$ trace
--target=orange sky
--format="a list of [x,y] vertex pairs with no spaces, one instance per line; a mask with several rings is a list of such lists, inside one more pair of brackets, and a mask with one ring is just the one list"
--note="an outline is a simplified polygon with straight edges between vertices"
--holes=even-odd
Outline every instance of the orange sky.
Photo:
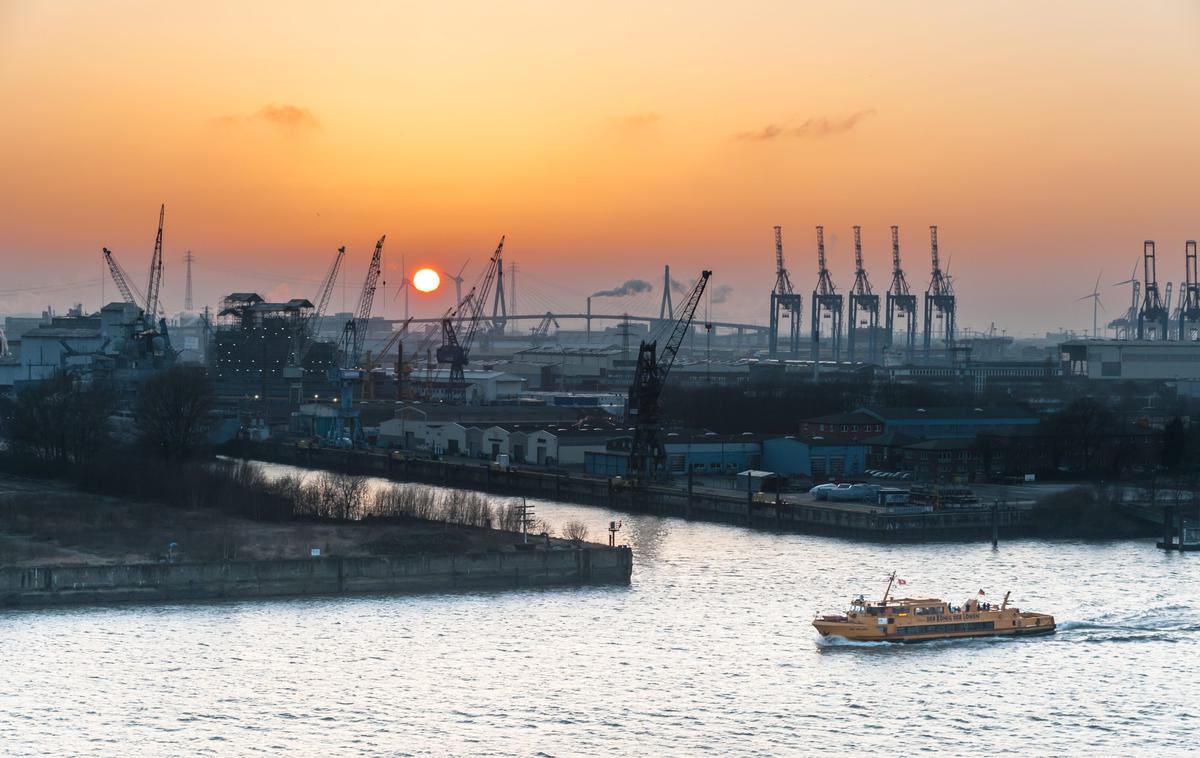
[[[825,224],[836,284],[850,285],[850,226],[863,225],[867,264],[877,289],[889,282],[888,224],[900,223],[909,282],[922,290],[928,279],[927,225],[935,222],[962,301],[960,323],[985,329],[991,321],[1011,332],[1091,326],[1090,304],[1070,302],[1088,291],[1102,267],[1106,284],[1126,277],[1146,237],[1159,241],[1161,278],[1181,279],[1183,240],[1199,236],[1200,11],[1195,3],[1073,3],[567,3],[273,4],[110,2],[0,3],[0,271],[0,312],[100,300],[100,247],[107,244],[140,281],[152,246],[157,206],[167,202],[167,306],[182,307],[182,251],[195,251],[197,300],[211,303],[229,289],[260,289],[309,296],[338,244],[349,247],[351,300],[375,238],[387,232],[389,264],[423,262],[454,273],[468,256],[472,281],[501,233],[508,235],[508,258],[517,262],[519,309],[582,307],[582,296],[636,277],[653,281],[657,291],[623,307],[656,308],[663,262],[685,279],[705,266],[734,291],[715,316],[763,321],[773,276],[771,225],[782,224],[793,280],[807,293],[814,279],[813,225]],[[1116,312],[1128,299],[1125,289],[1106,288],[1105,303]],[[95,280],[91,286],[49,292],[30,288]],[[445,306],[446,290],[418,311],[432,315]]]

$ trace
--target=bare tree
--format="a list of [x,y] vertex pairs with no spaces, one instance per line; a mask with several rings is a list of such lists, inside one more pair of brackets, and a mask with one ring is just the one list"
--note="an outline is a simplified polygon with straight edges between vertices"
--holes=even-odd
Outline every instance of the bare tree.
[[211,383],[205,370],[199,366],[176,365],[144,382],[139,389],[135,410],[135,422],[141,440],[146,447],[157,452],[168,460],[187,458],[203,444],[209,427],[209,413],[215,400]]
[[577,542],[582,542],[587,540],[589,530],[586,524],[577,520],[573,520],[565,523],[561,528],[562,538]]

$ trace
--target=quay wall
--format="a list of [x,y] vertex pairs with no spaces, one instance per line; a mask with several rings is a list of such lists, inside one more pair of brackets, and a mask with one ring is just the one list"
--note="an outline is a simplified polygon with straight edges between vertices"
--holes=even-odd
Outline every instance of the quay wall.
[[532,587],[593,584],[629,584],[632,571],[632,552],[626,547],[589,546],[580,548],[540,549],[507,553],[478,553],[392,557],[328,557],[286,560],[72,566],[18,567],[0,568],[0,607],[13,607],[172,601],[283,596],[439,592],[470,589]]
[[809,504],[769,503],[755,502],[749,493],[693,491],[681,486],[651,486],[635,489],[612,479],[521,468],[504,471],[475,463],[414,458],[397,459],[385,454],[359,450],[307,449],[274,442],[239,442],[227,452],[244,458],[429,484],[600,506],[618,510],[738,524],[756,528],[862,538],[884,541],[917,541],[991,537],[1019,537],[1035,532],[1030,509],[1003,505],[994,512],[990,507],[911,514],[859,511]]

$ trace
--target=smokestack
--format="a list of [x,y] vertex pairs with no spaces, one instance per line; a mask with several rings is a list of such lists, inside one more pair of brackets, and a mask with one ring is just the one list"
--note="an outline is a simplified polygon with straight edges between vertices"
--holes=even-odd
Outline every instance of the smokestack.
[[591,339],[591,324],[592,302],[592,298],[589,296],[586,303],[586,342],[590,343]]

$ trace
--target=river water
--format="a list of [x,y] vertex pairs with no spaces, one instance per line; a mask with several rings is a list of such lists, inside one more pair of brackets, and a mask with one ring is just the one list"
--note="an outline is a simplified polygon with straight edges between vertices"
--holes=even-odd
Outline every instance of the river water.
[[[1021,540],[1000,544],[877,545],[630,514],[537,501],[537,513],[554,525],[581,519],[599,540],[611,516],[624,522],[620,537],[635,550],[635,573],[630,587],[186,604],[0,613],[0,755],[236,755],[266,753],[305,755],[804,755],[822,751],[884,755],[911,752],[1061,754],[1186,754],[1200,737],[1200,555],[1163,554],[1149,541],[1101,542]],[[1056,614],[1061,630],[1050,638],[978,640],[908,646],[820,643],[810,623],[814,613],[838,609],[860,591],[876,597],[893,568],[908,581],[907,593],[963,601],[982,588],[996,601],[1010,588],[1018,606]]]

